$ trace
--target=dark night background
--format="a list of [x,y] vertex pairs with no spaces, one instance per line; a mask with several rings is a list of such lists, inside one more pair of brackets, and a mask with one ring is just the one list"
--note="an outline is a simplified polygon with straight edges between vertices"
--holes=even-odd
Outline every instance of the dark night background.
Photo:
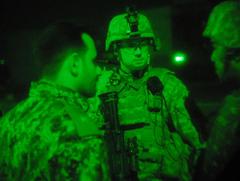
[[[211,47],[208,41],[202,37],[202,33],[206,24],[209,13],[214,5],[222,1],[219,0],[138,0],[134,1],[118,0],[105,1],[103,0],[85,0],[43,0],[39,1],[9,0],[0,0],[0,60],[5,60],[5,65],[0,65],[0,78],[1,82],[0,91],[0,97],[7,105],[4,110],[10,109],[17,101],[22,100],[27,94],[30,82],[35,76],[38,68],[34,66],[31,52],[35,40],[43,28],[49,24],[61,20],[70,20],[82,24],[90,25],[96,30],[95,39],[99,53],[99,57],[103,57],[104,43],[106,36],[108,23],[113,16],[124,11],[127,5],[135,4],[139,10],[150,18],[153,28],[161,42],[161,50],[153,55],[153,66],[163,66],[176,72],[179,77],[184,81],[189,88],[193,98],[204,115],[208,120],[212,120],[216,114],[222,99],[228,90],[228,88],[219,82],[214,72],[214,67],[210,60]],[[174,64],[171,59],[172,54],[176,51],[182,51],[186,53],[188,57],[188,62],[180,66]]]

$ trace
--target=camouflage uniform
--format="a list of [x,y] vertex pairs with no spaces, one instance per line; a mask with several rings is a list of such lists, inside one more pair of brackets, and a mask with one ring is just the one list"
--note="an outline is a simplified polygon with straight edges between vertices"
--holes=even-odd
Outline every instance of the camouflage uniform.
[[[184,143],[182,138],[188,140],[194,148],[198,149],[201,145],[198,134],[192,123],[189,115],[185,107],[185,101],[188,96],[188,91],[181,81],[175,77],[174,73],[170,72],[169,70],[157,68],[149,68],[141,78],[133,78],[135,77],[120,70],[104,71],[98,82],[98,94],[111,91],[117,91],[119,94],[119,119],[122,124],[126,124],[144,122],[150,125],[142,128],[126,132],[126,139],[136,136],[138,140],[140,169],[139,174],[140,180],[148,181],[165,179],[163,177],[176,178],[183,180],[191,180],[188,161],[191,153],[191,149],[188,145]],[[160,43],[154,34],[150,22],[146,16],[135,11],[128,12],[128,13],[115,16],[111,21],[109,27],[106,40],[106,51],[111,51],[116,55],[121,42],[138,39],[147,40],[149,47],[153,47],[153,50],[158,50]],[[164,104],[163,97],[157,98],[161,108],[160,112],[155,113],[149,111],[148,107],[150,107],[153,96],[147,88],[147,83],[148,77],[157,76],[161,81],[164,87],[163,94],[166,100]],[[175,127],[178,132],[171,133],[167,124],[169,119],[169,113],[171,113],[173,127]]]
[[[208,142],[208,146],[206,150],[206,156],[204,165],[205,173],[213,179],[217,176],[215,175],[222,171],[227,164],[231,159],[236,159],[232,157],[240,150],[240,144],[239,140],[240,126],[239,122],[240,118],[240,90],[235,89],[232,93],[226,96],[220,110],[216,120],[213,122],[211,133]],[[209,38],[222,46],[227,50],[236,49],[236,50],[240,48],[240,2],[226,1],[217,5],[213,10],[210,15],[207,25],[203,34],[205,37]],[[223,57],[223,61],[225,65],[230,63],[226,61],[233,61],[230,59],[226,59],[226,53],[224,52],[225,57]],[[239,59],[239,53],[232,59]],[[238,82],[240,81],[238,77]],[[211,170],[211,173],[208,171]]]
[[17,181],[50,180],[66,181],[71,180],[107,180],[107,169],[104,163],[104,151],[101,136],[83,134],[86,129],[91,129],[90,124],[100,124],[99,120],[96,120],[93,113],[89,113],[89,107],[86,101],[75,92],[62,87],[57,86],[47,81],[41,81],[32,84],[28,98],[20,103],[12,110],[5,115],[0,121],[0,154],[1,180]]
[[[182,138],[177,134],[179,133],[191,143],[193,147],[198,148],[201,144],[199,140],[199,136],[191,121],[190,117],[185,107],[184,103],[188,95],[188,91],[181,81],[175,77],[175,74],[165,69],[156,68],[152,68],[139,79],[135,79],[131,76],[121,71],[119,73],[115,73],[112,71],[105,71],[100,79],[98,83],[98,88],[99,94],[107,91],[117,91],[119,94],[119,118],[122,124],[126,124],[144,122],[150,124],[149,126],[131,131],[126,131],[126,139],[135,136],[138,138],[139,150],[140,172],[139,174],[140,180],[159,180],[165,176],[175,178],[177,177],[182,180],[190,180],[191,177],[189,171],[188,163],[191,150],[189,146],[183,142]],[[150,112],[148,109],[151,95],[147,89],[146,83],[147,79],[152,76],[156,76],[160,79],[164,86],[163,94],[166,100],[167,106],[162,104],[160,112],[156,113]],[[172,117],[174,126],[178,132],[171,133],[167,125],[168,116],[167,107],[168,107]]]

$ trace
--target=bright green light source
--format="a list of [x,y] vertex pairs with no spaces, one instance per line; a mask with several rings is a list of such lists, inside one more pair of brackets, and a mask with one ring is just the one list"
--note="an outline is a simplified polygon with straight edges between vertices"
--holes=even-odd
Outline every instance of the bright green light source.
[[186,54],[185,54],[181,52],[178,52],[174,54],[173,57],[173,62],[176,64],[182,64],[186,63],[187,59],[187,58]]
[[176,56],[175,59],[176,62],[183,62],[185,59],[185,57],[181,56]]

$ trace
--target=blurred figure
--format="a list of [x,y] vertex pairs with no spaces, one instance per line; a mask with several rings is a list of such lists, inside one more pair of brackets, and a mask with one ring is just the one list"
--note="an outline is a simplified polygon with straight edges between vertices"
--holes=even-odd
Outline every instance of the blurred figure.
[[[239,128],[240,128],[240,82],[240,3],[229,1],[227,2],[222,2],[215,7],[211,13],[205,30],[203,35],[211,40],[214,48],[211,58],[215,66],[216,72],[221,81],[229,83],[226,85],[232,88],[232,92],[228,95],[225,98],[221,108],[212,128],[206,152],[204,170],[209,180],[221,179],[230,180],[239,180],[239,173],[234,173],[235,163],[239,164],[239,149],[240,144],[239,140],[240,132]],[[231,172],[227,175],[223,175],[228,172]]]
[[96,50],[94,41],[84,28],[70,23],[57,23],[50,26],[45,30],[40,38],[35,51],[36,60],[39,66],[39,81],[32,83],[30,89],[28,98],[20,103],[0,120],[0,164],[1,180],[14,181],[57,180],[57,181],[76,180],[91,181],[102,180],[107,180],[106,171],[106,164],[104,164],[104,151],[102,145],[101,133],[98,129],[100,122],[89,114],[89,106],[86,100],[87,98],[95,95],[98,72],[98,68],[95,64]]
[[190,93],[181,81],[177,78],[173,72],[163,68],[153,68],[150,66],[151,58],[151,51],[157,49],[157,42],[149,21],[147,17],[133,10],[130,12],[115,16],[111,21],[109,27],[106,42],[106,50],[115,56],[115,63],[119,65],[112,69],[104,71],[98,82],[98,94],[117,90],[119,98],[119,119],[122,124],[133,124],[143,122],[150,125],[142,128],[125,132],[126,139],[131,138],[136,136],[138,141],[139,157],[139,179],[144,181],[151,180],[191,180],[191,175],[189,167],[189,159],[192,152],[192,148],[198,151],[203,147],[200,141],[198,132],[192,124],[191,119],[185,107],[185,101]]

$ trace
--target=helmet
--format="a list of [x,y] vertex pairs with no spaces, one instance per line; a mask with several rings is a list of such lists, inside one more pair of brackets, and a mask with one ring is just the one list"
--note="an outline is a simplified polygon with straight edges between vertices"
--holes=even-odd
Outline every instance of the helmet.
[[238,2],[225,1],[216,6],[213,10],[211,14],[206,27],[203,33],[203,36],[211,38],[213,38],[224,46],[230,48],[240,48],[240,3]]
[[[143,38],[151,40],[151,42],[155,49],[157,49],[157,44],[155,36],[151,26],[150,22],[147,17],[141,14],[137,13],[133,14],[125,13],[126,14],[121,14],[114,17],[111,21],[108,30],[106,42],[106,48],[105,46],[106,51],[112,50],[114,44],[121,41],[128,40],[132,38]],[[134,23],[134,17],[136,21]]]

